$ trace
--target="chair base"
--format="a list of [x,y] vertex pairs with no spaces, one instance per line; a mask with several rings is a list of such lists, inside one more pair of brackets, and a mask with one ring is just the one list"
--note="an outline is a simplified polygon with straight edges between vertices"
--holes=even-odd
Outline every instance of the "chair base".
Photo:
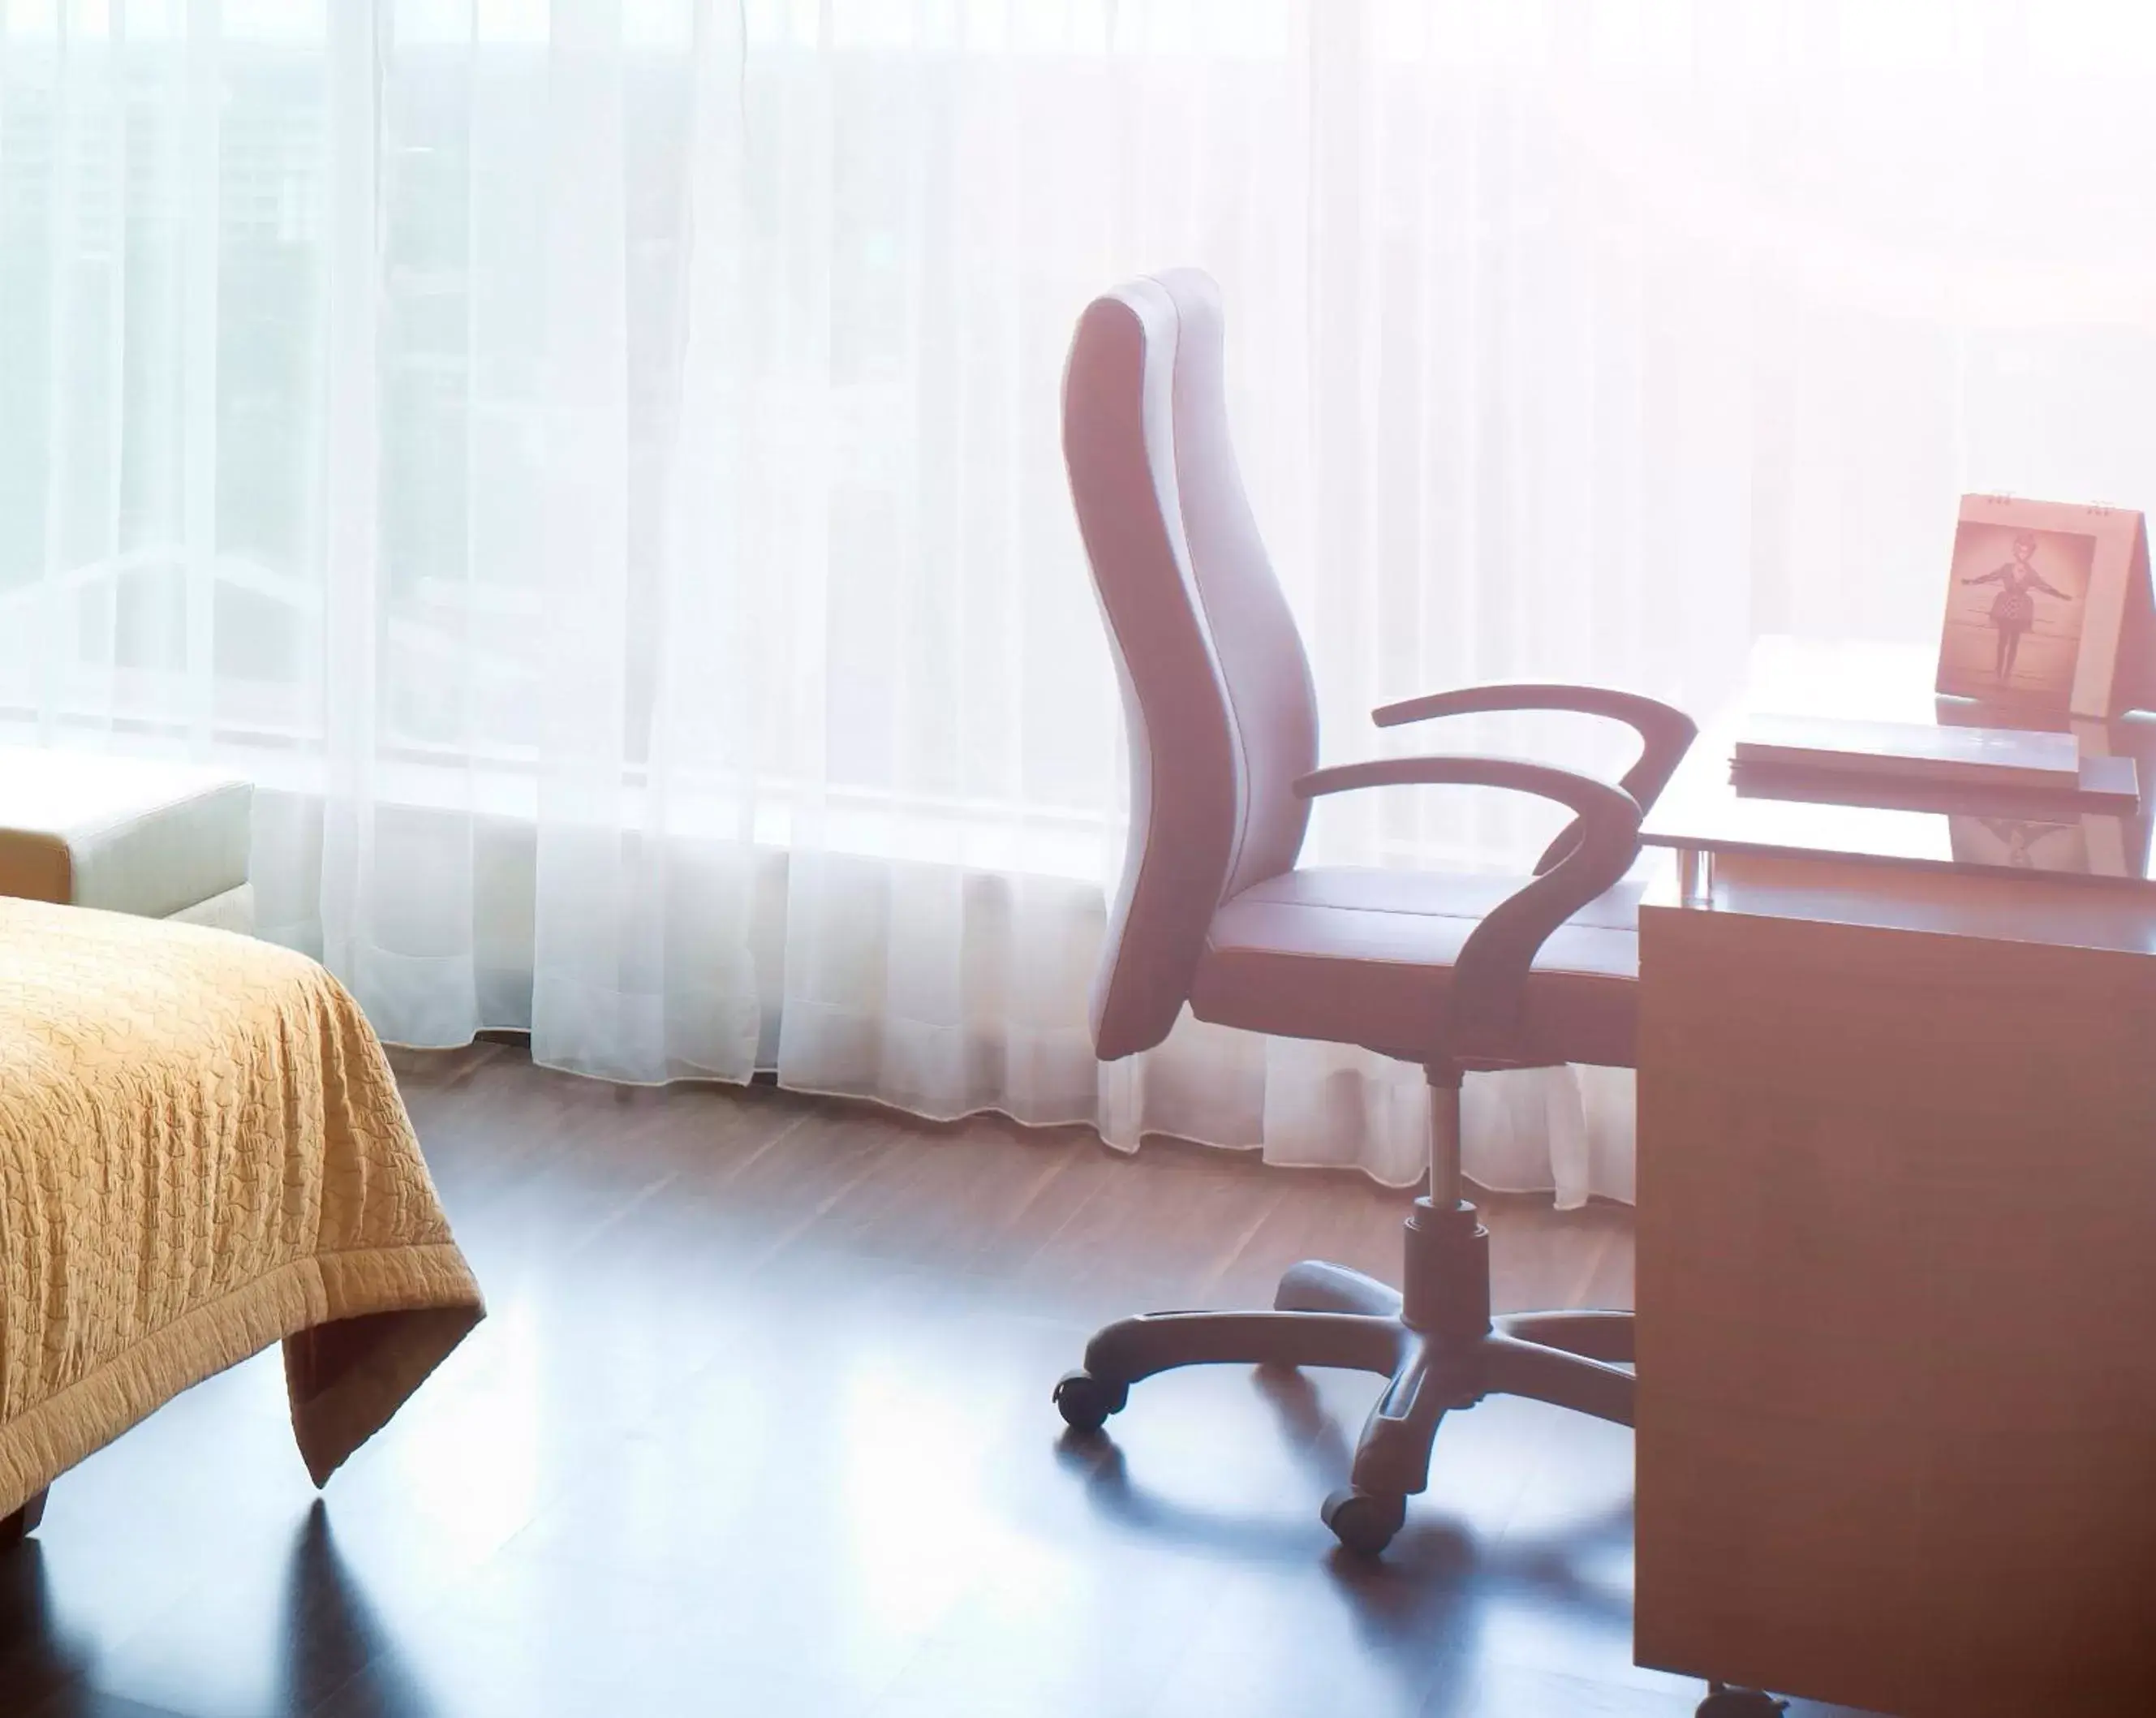
[[1093,1433],[1126,1403],[1129,1386],[1158,1372],[1189,1365],[1224,1363],[1348,1368],[1385,1376],[1391,1381],[1360,1433],[1348,1488],[1327,1499],[1322,1515],[1346,1548],[1367,1556],[1379,1554],[1404,1522],[1407,1497],[1426,1489],[1433,1442],[1444,1417],[1495,1393],[1528,1397],[1630,1427],[1634,1414],[1633,1325],[1630,1313],[1581,1311],[1490,1315],[1486,1235],[1471,1204],[1455,1201],[1446,1209],[1420,1198],[1407,1223],[1404,1285],[1400,1290],[1340,1265],[1305,1261],[1284,1273],[1270,1312],[1162,1312],[1120,1320],[1101,1330],[1087,1345],[1083,1367],[1059,1383],[1054,1398],[1069,1426]]

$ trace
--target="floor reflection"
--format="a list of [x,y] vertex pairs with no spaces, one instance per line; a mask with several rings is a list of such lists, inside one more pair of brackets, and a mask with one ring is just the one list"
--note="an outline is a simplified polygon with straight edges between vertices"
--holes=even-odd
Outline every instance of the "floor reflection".
[[[1524,1510],[1527,1522],[1452,1520],[1444,1498],[1418,1502],[1382,1561],[1364,1560],[1336,1548],[1322,1555],[1325,1590],[1337,1601],[1366,1660],[1395,1674],[1399,1690],[1428,1718],[1491,1710],[1486,1666],[1511,1649],[1538,1661],[1548,1656],[1539,1643],[1564,1643],[1587,1658],[1629,1659],[1632,1596],[1629,1570],[1634,1514],[1629,1484],[1588,1462],[1586,1477],[1560,1485],[1554,1506]],[[1308,1566],[1313,1550],[1309,1521],[1270,1509],[1262,1515],[1200,1505],[1133,1475],[1131,1459],[1111,1434],[1066,1432],[1057,1443],[1058,1462],[1081,1481],[1087,1504],[1116,1526],[1229,1565]],[[1327,1407],[1308,1375],[1261,1368],[1253,1384],[1273,1411],[1286,1449],[1312,1483],[1306,1505],[1313,1516],[1323,1492],[1342,1483],[1353,1458],[1351,1427]],[[1524,1495],[1562,1474],[1570,1427],[1554,1419],[1544,1427],[1549,1443],[1522,1452],[1517,1478]],[[1261,1424],[1222,1424],[1223,1439],[1263,1439]],[[1459,1458],[1441,1436],[1437,1460]]]
[[[1105,1439],[1063,1439],[1047,1389],[1100,1321],[1126,1305],[1254,1302],[1295,1258],[1394,1258],[1400,1206],[1353,1181],[1295,1183],[1214,1158],[1129,1164],[1088,1141],[1019,1138],[998,1122],[943,1130],[762,1091],[644,1093],[631,1102],[486,1048],[407,1088],[439,1179],[495,1308],[488,1323],[316,1499],[290,1447],[282,1371],[273,1352],[189,1391],[61,1479],[38,1546],[0,1563],[0,1715],[29,1718],[582,1718],[739,1711],[822,1718],[1179,1718],[1214,1712],[1260,1718],[1689,1718],[1697,1690],[1642,1682],[1630,1655],[1629,1437],[1537,1405],[1493,1401],[1446,1425],[1431,1489],[1377,1571],[1337,1556],[1317,1510],[1344,1474],[1377,1378],[1198,1368],[1148,1381]],[[1501,1213],[1502,1293],[1519,1304],[1553,1303],[1599,1254],[1599,1217]]]
[[[335,1541],[324,1501],[316,1499],[290,1539],[280,1579],[252,1587],[242,1570],[215,1571],[105,1637],[85,1630],[76,1600],[60,1601],[53,1561],[70,1547],[49,1548],[33,1536],[0,1556],[0,1710],[32,1718],[160,1718],[194,1710],[183,1692],[187,1681],[218,1692],[217,1708],[244,1718],[296,1718],[330,1709],[339,1691],[363,1680],[365,1698],[334,1703],[340,1713],[394,1713],[397,1718],[434,1718],[444,1710],[409,1667]],[[244,1663],[254,1643],[275,1638],[280,1659],[250,1673]]]
[[0,1680],[13,1696],[33,1700],[77,1681],[84,1669],[87,1656],[79,1643],[67,1638],[59,1627],[44,1550],[34,1536],[0,1552]]
[[439,1710],[407,1664],[335,1545],[326,1502],[316,1498],[294,1541],[287,1564],[285,1588],[283,1712],[310,1713],[341,1687],[364,1672],[372,1704],[402,1718],[431,1718]]

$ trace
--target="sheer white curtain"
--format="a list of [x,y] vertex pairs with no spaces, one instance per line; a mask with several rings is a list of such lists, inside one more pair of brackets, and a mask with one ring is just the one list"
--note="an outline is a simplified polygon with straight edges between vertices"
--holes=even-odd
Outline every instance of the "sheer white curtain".
[[[1029,1120],[1091,1120],[1121,1143],[1153,1128],[1409,1180],[1419,1163],[1419,1083],[1369,1057],[1191,1026],[1137,1063],[1096,1067],[1083,1006],[1120,841],[1120,723],[1056,452],[1058,372],[1070,324],[1094,290],[1133,270],[1196,262],[1223,281],[1245,475],[1311,644],[1333,759],[1378,749],[1364,712],[1382,697],[1516,674],[1609,681],[1705,707],[1764,630],[1920,639],[1934,625],[1954,495],[1972,487],[2143,505],[2156,465],[2156,210],[2144,95],[2156,64],[2150,14],[2132,5],[1296,0],[0,0],[0,733],[231,760],[264,784],[254,866],[267,933],[322,954],[392,1039],[449,1044],[485,1026],[528,1026],[542,1059],[623,1079],[778,1075],[942,1115],[993,1105]],[[1594,1071],[1477,1082],[1469,1097],[1470,1172],[1492,1184],[1630,1194],[1629,1083]],[[1532,810],[1436,793],[1327,806],[1313,851],[1336,863],[1516,865],[1548,831]],[[1560,723],[1466,724],[1444,740],[1613,765],[1620,744]]]

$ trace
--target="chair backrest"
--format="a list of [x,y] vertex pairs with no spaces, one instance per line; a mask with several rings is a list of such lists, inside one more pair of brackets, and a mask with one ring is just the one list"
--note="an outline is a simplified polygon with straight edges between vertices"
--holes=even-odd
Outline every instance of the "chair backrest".
[[1214,911],[1226,897],[1294,866],[1308,813],[1290,784],[1317,764],[1316,697],[1296,628],[1261,543],[1235,460],[1225,412],[1222,313],[1215,283],[1194,270],[1132,280],[1094,301],[1080,321],[1067,364],[1064,397],[1065,452],[1075,507],[1122,686],[1128,733],[1132,800],[1129,847],[1091,1004],[1096,1051],[1111,1060],[1159,1042],[1187,999]]

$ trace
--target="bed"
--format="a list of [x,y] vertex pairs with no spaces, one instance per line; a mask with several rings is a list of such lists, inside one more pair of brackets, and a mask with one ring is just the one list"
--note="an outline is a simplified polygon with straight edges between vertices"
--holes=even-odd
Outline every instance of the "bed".
[[0,1517],[18,1533],[34,1523],[50,1481],[189,1386],[280,1340],[298,1452],[318,1486],[381,1426],[484,1316],[479,1288],[450,1232],[380,1046],[354,1001],[320,965],[285,949],[193,926],[7,898],[0,900]]

